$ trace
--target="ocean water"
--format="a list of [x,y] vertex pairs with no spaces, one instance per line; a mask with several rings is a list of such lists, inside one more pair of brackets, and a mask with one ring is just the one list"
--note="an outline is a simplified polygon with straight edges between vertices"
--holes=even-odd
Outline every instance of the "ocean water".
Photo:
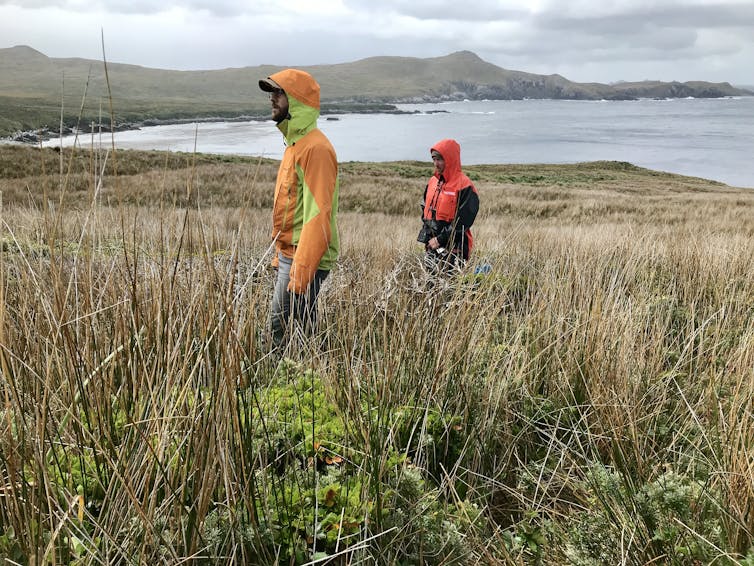
[[[754,188],[754,97],[737,98],[618,101],[568,101],[560,100],[470,101],[398,106],[411,114],[352,114],[321,117],[319,124],[335,146],[340,161],[429,160],[429,147],[442,138],[454,138],[462,145],[462,163],[570,163],[599,160],[618,160],[653,169],[716,180],[730,185]],[[115,143],[118,148],[160,149],[225,154],[253,155],[280,158],[284,148],[281,135],[272,121],[204,123],[158,126],[115,134]],[[83,136],[76,142],[84,146],[110,143],[109,134],[101,139]],[[65,138],[64,145],[73,144],[73,138]],[[52,140],[46,145],[56,145],[60,140]]]

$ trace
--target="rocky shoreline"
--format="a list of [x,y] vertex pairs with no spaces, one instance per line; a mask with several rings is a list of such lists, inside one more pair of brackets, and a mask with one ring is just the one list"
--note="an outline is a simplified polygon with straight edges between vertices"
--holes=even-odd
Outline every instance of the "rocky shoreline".
[[225,122],[236,122],[267,119],[260,117],[239,116],[234,118],[216,117],[207,117],[164,119],[148,119],[141,121],[125,122],[117,123],[111,128],[110,123],[97,124],[93,123],[88,127],[75,127],[63,125],[62,129],[54,130],[46,126],[39,129],[20,131],[4,139],[3,141],[27,144],[35,144],[57,138],[75,135],[83,136],[92,134],[140,130],[140,128],[164,125],[192,123]]
[[[146,127],[165,125],[195,123],[262,121],[269,120],[269,114],[263,114],[231,116],[201,116],[173,118],[152,118],[116,123],[112,130],[109,123],[96,124],[92,123],[87,127],[63,125],[62,129],[53,129],[48,126],[33,130],[19,131],[5,138],[0,138],[0,142],[30,144],[38,144],[52,139],[74,135],[90,135],[94,133],[103,133],[136,130]],[[323,102],[321,110],[322,117],[329,120],[337,120],[333,115],[342,114],[414,114],[423,112],[418,110],[408,111],[399,109],[396,104],[422,104],[469,100],[518,100],[531,98],[518,96],[504,96],[497,90],[483,90],[477,89],[472,92],[458,90],[449,94],[416,96],[387,100],[371,100],[353,99]],[[636,92],[624,85],[624,91],[619,94],[613,94],[601,100],[622,101],[633,101],[649,98],[659,100],[681,98],[728,98],[732,95],[722,91],[712,90],[699,91],[684,85],[671,84],[670,87],[680,87],[667,90],[668,85],[663,85],[663,89],[655,96],[639,96],[642,92]],[[600,98],[585,98],[578,96],[560,96],[554,98],[565,100],[596,100]],[[446,110],[428,110],[424,113],[442,113]]]
[[[146,127],[179,124],[225,122],[269,121],[269,115],[243,115],[235,117],[208,116],[188,118],[169,118],[165,119],[151,118],[139,121],[128,121],[115,124],[112,130],[109,123],[97,124],[93,123],[86,127],[76,127],[65,125],[60,129],[55,130],[47,126],[33,130],[19,131],[5,138],[0,138],[2,142],[33,145],[54,139],[74,135],[85,136],[93,134],[139,130]],[[333,120],[335,114],[416,114],[420,111],[404,111],[391,104],[383,104],[365,105],[357,110],[350,105],[333,103],[323,105],[321,114],[325,119]],[[431,110],[426,113],[441,113],[447,111],[441,110]]]

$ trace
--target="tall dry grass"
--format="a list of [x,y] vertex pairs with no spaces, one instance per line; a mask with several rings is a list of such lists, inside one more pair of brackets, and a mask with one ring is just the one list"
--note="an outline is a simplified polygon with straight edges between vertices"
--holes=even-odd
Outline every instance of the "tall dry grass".
[[[423,164],[345,164],[343,170],[340,262],[323,289],[319,335],[292,347],[282,365],[265,347],[265,323],[273,276],[269,269],[269,191],[276,165],[266,161],[119,152],[117,171],[90,153],[66,155],[64,175],[44,161],[57,155],[25,151],[6,159],[3,179],[0,332],[3,407],[0,416],[0,554],[17,563],[294,563],[330,559],[341,563],[682,564],[695,560],[737,565],[750,560],[754,527],[754,430],[752,423],[754,332],[752,194],[695,180],[652,174],[623,165],[471,167],[482,196],[474,263],[489,263],[490,274],[431,281],[420,267],[415,211],[422,187]],[[298,494],[313,494],[315,508],[332,503],[305,482],[332,476],[331,467],[284,460],[313,450],[272,433],[282,420],[301,421],[305,442],[323,442],[348,462],[367,514],[348,538],[341,519],[335,549],[316,537],[321,514],[304,515],[279,470],[299,469]],[[299,405],[292,414],[270,410],[282,381],[321,383],[324,400],[341,425],[326,438]],[[389,194],[388,213],[372,212],[377,191]],[[297,528],[269,527],[286,508]]]

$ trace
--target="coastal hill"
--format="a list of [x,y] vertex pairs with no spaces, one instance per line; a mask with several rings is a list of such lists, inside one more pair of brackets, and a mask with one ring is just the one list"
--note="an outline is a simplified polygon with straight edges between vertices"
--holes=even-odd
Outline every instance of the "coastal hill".
[[[116,125],[150,124],[190,120],[228,119],[266,117],[269,103],[257,87],[257,80],[283,68],[267,65],[216,70],[176,71],[76,58],[51,58],[27,46],[0,49],[0,136],[47,127],[57,132],[61,118],[67,127],[98,121],[108,123],[111,112]],[[733,87],[728,83],[689,82],[683,83],[653,81],[615,84],[575,83],[559,75],[541,75],[505,69],[484,61],[472,52],[463,51],[437,58],[375,57],[347,63],[300,67],[314,74],[322,86],[323,112],[376,112],[395,111],[394,103],[472,99],[522,99],[526,98],[627,100],[639,98],[716,97],[754,95],[751,91]]]

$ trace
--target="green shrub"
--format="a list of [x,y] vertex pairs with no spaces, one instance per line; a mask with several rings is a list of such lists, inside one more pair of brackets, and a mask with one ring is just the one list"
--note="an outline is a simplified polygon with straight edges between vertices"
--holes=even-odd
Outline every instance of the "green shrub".
[[588,475],[586,489],[591,492],[590,509],[577,515],[570,530],[570,542],[567,546],[567,554],[571,563],[584,566],[621,563],[626,556],[641,557],[648,561],[660,557],[668,564],[710,563],[719,557],[719,548],[723,548],[722,530],[718,515],[703,484],[675,472],[666,472],[651,482],[633,487],[630,480],[603,466],[595,466]]
[[[457,417],[447,417],[435,411],[395,410],[388,425],[394,433],[395,443],[385,446],[384,474],[373,476],[368,454],[354,447],[347,431],[357,425],[345,421],[336,404],[328,399],[320,376],[286,359],[266,388],[246,392],[256,400],[246,425],[253,428],[254,444],[265,466],[258,470],[254,478],[257,494],[253,518],[241,510],[215,509],[203,524],[202,537],[211,553],[220,555],[230,539],[253,548],[255,544],[265,544],[265,552],[299,563],[345,550],[368,537],[384,532],[371,547],[361,551],[407,563],[439,564],[462,563],[470,552],[464,543],[465,533],[480,529],[483,522],[482,514],[471,504],[448,504],[436,483],[425,479],[427,472],[409,463],[408,456],[419,451],[432,455],[429,463],[450,465],[460,455],[462,440]],[[373,504],[378,495],[381,499],[380,507]]]

